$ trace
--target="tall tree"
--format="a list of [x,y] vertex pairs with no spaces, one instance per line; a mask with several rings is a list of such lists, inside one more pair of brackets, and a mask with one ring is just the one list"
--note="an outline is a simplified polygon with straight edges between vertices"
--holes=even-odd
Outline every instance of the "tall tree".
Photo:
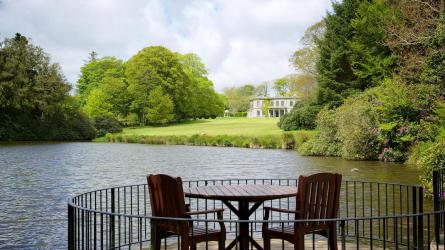
[[353,30],[350,24],[351,20],[355,18],[361,0],[346,0],[340,3],[337,2],[333,3],[333,13],[330,13],[325,17],[326,29],[322,38],[316,42],[321,53],[316,65],[317,69],[317,80],[319,84],[318,102],[322,103],[328,103],[334,106],[340,105],[345,97],[356,91],[355,87],[357,78],[353,73],[349,52],[348,41],[352,38]]
[[385,77],[391,75],[394,59],[390,50],[384,43],[386,37],[383,29],[385,17],[391,13],[383,0],[370,1],[366,0],[346,0],[342,2],[333,3],[333,13],[329,13],[325,19],[326,29],[322,38],[316,42],[319,47],[320,56],[317,62],[317,78],[319,85],[318,100],[320,104],[327,104],[331,106],[337,106],[341,104],[346,97],[354,93],[362,91],[367,88],[376,85]]
[[222,115],[224,110],[224,105],[219,95],[214,91],[213,82],[208,79],[207,76],[208,73],[206,68],[200,57],[198,55],[191,53],[183,55],[177,54],[185,72],[189,78],[191,82],[191,90],[192,94],[189,101],[194,104],[192,106],[191,118],[205,118],[216,117]]
[[51,64],[48,55],[39,47],[30,44],[27,38],[17,33],[14,38],[4,40],[0,45],[0,83],[0,107],[5,108],[11,108],[33,110],[35,116],[38,117],[50,111],[51,106],[63,100],[71,88],[62,74],[58,64]]
[[352,39],[347,42],[350,49],[350,56],[352,72],[357,79],[356,84],[354,87],[363,90],[369,87],[378,86],[385,77],[389,77],[393,74],[396,63],[396,59],[389,47],[385,43],[387,36],[384,27],[387,18],[394,14],[392,9],[383,0],[365,1],[360,4],[357,11],[357,16],[351,20],[350,24],[353,29],[353,34]]
[[49,57],[41,48],[30,43],[28,39],[17,33],[14,38],[8,38],[0,43],[0,140],[69,140],[90,139],[94,137],[94,129],[86,118],[79,110],[77,105],[69,95],[70,87],[57,64],[51,63]]
[[385,31],[388,35],[385,41],[397,57],[398,61],[397,71],[402,78],[411,83],[416,83],[425,82],[435,84],[442,84],[445,80],[445,2],[442,0],[418,0],[414,1],[404,0],[388,2],[395,12],[391,17],[386,19]]
[[127,90],[128,85],[126,83],[124,78],[118,78],[110,75],[104,77],[100,83],[100,85],[90,91],[88,96],[86,97],[85,104],[83,108],[86,114],[92,117],[99,115],[108,115],[114,118],[122,120],[129,114],[131,99]]
[[322,39],[326,26],[325,21],[323,20],[310,26],[305,32],[303,36],[300,40],[300,42],[303,46],[302,48],[295,51],[291,57],[290,60],[297,72],[315,77],[317,74],[316,63],[318,59],[319,55],[319,50],[316,42]]
[[77,82],[77,93],[81,106],[83,106],[86,104],[86,100],[90,92],[91,91],[99,86],[102,82],[105,77],[123,78],[124,74],[123,61],[118,59],[114,57],[104,57],[97,60],[97,53],[91,52],[89,61],[81,67],[81,73],[79,78]]
[[125,75],[129,85],[128,89],[133,100],[131,105],[131,109],[140,116],[141,120],[145,122],[145,109],[148,105],[150,92],[158,86],[162,88],[163,92],[167,94],[171,97],[174,104],[174,110],[175,118],[179,120],[189,118],[192,110],[192,106],[188,101],[192,95],[190,87],[190,79],[184,71],[182,66],[179,60],[178,55],[163,47],[159,46],[147,47],[141,50],[126,63]]
[[270,94],[270,82],[268,81],[266,81],[259,84],[254,87],[253,95],[259,97],[268,97]]
[[317,89],[317,85],[314,78],[308,74],[292,74],[279,78],[274,81],[274,85],[273,87],[276,92],[281,96],[289,97],[293,96],[297,96],[304,99],[310,98],[314,93]]

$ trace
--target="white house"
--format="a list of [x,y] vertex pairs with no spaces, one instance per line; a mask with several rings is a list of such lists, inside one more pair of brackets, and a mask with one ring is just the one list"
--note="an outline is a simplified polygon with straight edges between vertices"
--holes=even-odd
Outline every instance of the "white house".
[[[297,97],[258,97],[250,99],[250,107],[246,117],[252,118],[265,117],[280,117],[286,113],[290,112],[294,106],[300,99]],[[267,110],[263,110],[265,109],[264,105],[268,105]]]

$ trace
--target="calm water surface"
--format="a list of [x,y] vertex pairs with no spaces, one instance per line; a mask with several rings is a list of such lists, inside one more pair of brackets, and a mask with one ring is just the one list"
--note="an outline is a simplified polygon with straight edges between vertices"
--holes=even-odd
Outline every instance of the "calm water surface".
[[[71,143],[26,143],[22,144],[0,144],[0,249],[66,249],[66,214],[68,197],[87,191],[114,186],[145,183],[145,176],[150,173],[164,173],[189,179],[254,178],[295,178],[299,175],[325,171],[338,172],[343,174],[345,179],[364,180],[410,184],[418,184],[418,170],[410,166],[377,162],[347,161],[336,158],[302,157],[293,151],[275,150],[263,150],[232,148],[150,145],[125,144]],[[359,171],[351,171],[355,167]]]

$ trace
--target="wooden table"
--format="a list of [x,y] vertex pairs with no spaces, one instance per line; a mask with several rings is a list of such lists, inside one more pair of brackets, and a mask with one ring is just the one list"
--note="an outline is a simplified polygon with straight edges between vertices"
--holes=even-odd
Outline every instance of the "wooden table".
[[[288,197],[296,196],[297,190],[297,186],[278,186],[268,185],[246,184],[244,185],[216,185],[192,187],[184,190],[185,195],[186,197],[210,199],[215,200],[220,200],[241,220],[249,220],[250,216],[264,201]],[[238,241],[240,244],[240,250],[249,250],[249,242],[258,249],[263,249],[249,234],[249,222],[239,222],[239,235],[228,245],[226,249],[232,249]],[[238,202],[238,208],[235,208],[232,204],[233,201]],[[249,208],[249,203],[254,203],[253,206]]]

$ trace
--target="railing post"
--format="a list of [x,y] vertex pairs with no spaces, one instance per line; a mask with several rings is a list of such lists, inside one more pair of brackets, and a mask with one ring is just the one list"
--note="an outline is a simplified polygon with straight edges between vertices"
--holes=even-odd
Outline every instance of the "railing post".
[[109,245],[111,249],[114,249],[115,247],[115,214],[114,216],[115,210],[115,189],[113,188],[111,188],[111,212],[112,214],[110,216],[110,226]]
[[75,216],[74,209],[69,203],[68,206],[68,250],[74,250],[75,248]]
[[156,229],[155,222],[151,217],[150,219],[150,240],[151,250],[155,250],[156,248]]
[[345,220],[341,220],[340,223],[341,234],[342,250],[345,250],[346,248],[346,242],[345,227]]
[[419,215],[418,220],[418,249],[423,249],[424,245],[423,244],[423,238],[424,234],[423,229],[423,201],[424,197],[423,192],[423,187],[419,187],[418,189],[419,201],[418,200],[419,206],[418,211]]
[[[412,225],[413,231],[413,237],[414,243],[413,241],[414,247],[418,247],[418,235],[417,216],[413,216],[413,227]],[[412,208],[412,214],[417,214],[417,187],[412,186],[412,203],[413,201]]]
[[[434,211],[440,211],[440,201],[439,178],[439,174],[438,170],[434,170],[433,173],[433,201]],[[437,244],[440,244],[440,224],[441,226],[440,218],[441,218],[440,214],[435,213],[434,216],[434,225],[435,231],[434,233]]]

